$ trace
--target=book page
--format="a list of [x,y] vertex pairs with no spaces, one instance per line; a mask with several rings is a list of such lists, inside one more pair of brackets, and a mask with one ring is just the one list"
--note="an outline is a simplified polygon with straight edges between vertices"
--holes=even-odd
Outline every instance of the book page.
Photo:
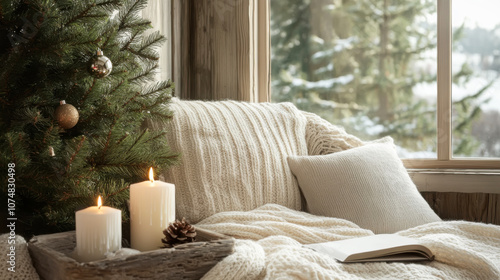
[[[379,234],[379,235],[328,242],[305,245],[305,246],[329,255],[341,261],[349,261],[364,260],[379,257],[385,257],[384,260],[388,261],[388,255],[391,255],[391,261],[398,260],[412,260],[431,259],[433,254],[417,240],[394,234]],[[401,259],[394,255],[400,253],[412,253],[411,257],[407,255],[401,257]],[[419,255],[421,257],[414,257]]]

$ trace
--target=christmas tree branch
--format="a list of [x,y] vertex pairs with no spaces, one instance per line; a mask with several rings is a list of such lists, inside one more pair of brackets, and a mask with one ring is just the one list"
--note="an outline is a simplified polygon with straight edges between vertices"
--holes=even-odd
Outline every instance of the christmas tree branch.
[[109,42],[115,39],[115,37],[114,32],[115,32],[114,28],[111,28],[104,32],[103,33],[101,37],[104,36],[105,38],[105,40],[101,47],[101,49],[103,49],[107,47]]
[[146,164],[147,163],[130,164],[118,163],[100,163],[95,166],[101,167],[128,167],[143,168],[147,167]]
[[130,186],[125,186],[127,187],[122,188],[117,191],[110,194],[109,194],[105,197],[106,199],[116,195],[124,191],[128,190]]
[[[63,192],[62,197],[60,197],[58,201],[60,201],[58,202],[69,200],[67,199],[71,198],[72,194],[68,192]],[[76,185],[78,185],[79,181],[78,181]]]
[[124,82],[124,80],[121,80],[109,93],[109,94],[113,94],[117,89],[118,91],[118,88],[120,88]]
[[145,143],[152,142],[150,141],[155,141],[157,139],[161,137],[163,137],[168,133],[165,131],[145,141]]
[[159,66],[156,62],[155,65],[153,67],[149,67],[146,71],[144,71],[138,75],[134,77],[129,79],[129,82],[133,82],[137,80],[139,80],[143,78],[148,78],[148,77],[152,72],[154,70],[159,68]]
[[[154,102],[151,104],[147,105],[136,100],[134,102],[139,104],[140,108],[133,110],[130,111],[134,112],[141,112],[141,113],[147,110],[150,111],[154,111],[153,108],[156,108],[162,104],[169,101],[170,100],[170,96],[165,96],[162,98],[156,98]],[[142,95],[144,96],[149,96],[155,93],[160,93],[164,90],[170,88],[170,84],[166,84],[166,86],[164,86],[160,89],[152,90],[154,91],[144,94]]]
[[46,142],[46,140],[48,136],[52,131],[54,127],[53,122],[50,127],[48,129],[44,134],[44,137],[42,143],[45,144]]
[[92,85],[90,87],[85,93],[81,99],[79,103],[79,104],[83,104],[87,98],[88,96],[92,91],[96,83],[97,79],[97,78],[94,77],[92,83]]
[[[161,104],[165,103],[166,100],[170,100],[170,95],[166,98],[156,98],[155,102],[151,105],[147,105],[136,100],[136,98],[138,95],[137,93],[136,96],[127,101],[128,102],[122,106],[124,106],[131,102],[132,102],[136,103],[140,105],[140,109],[130,110],[133,112],[141,112],[149,108],[155,107]],[[157,93],[161,93],[163,91],[168,90],[172,88],[172,84],[171,81],[167,81],[169,82],[165,82],[157,84],[149,88],[147,93],[144,93],[140,96],[145,97],[151,96]]]
[[78,154],[83,145],[83,144],[86,139],[85,135],[83,135],[75,151],[70,158],[66,166],[65,171],[67,173],[72,163]]
[[151,23],[150,21],[141,21],[139,22],[126,25],[120,26],[120,29],[130,29],[140,27],[148,27],[152,24]]
[[42,201],[47,199],[46,194],[45,192],[41,192],[32,187],[32,184],[21,184],[23,185],[18,185],[27,190],[30,194],[34,195],[37,199],[37,200]]
[[128,100],[127,102],[122,105],[122,108],[125,108],[129,103],[137,98],[141,93],[140,91],[137,91],[135,95]]
[[100,6],[103,7],[112,5],[115,6],[113,5],[118,5],[119,3],[119,1],[115,0],[108,0],[110,1],[100,2],[102,3],[97,3],[96,6]]
[[116,124],[119,117],[115,114],[107,136],[107,139],[104,148],[102,152],[102,159],[104,159],[106,152],[109,147],[109,145],[111,138],[112,132]]
[[124,140],[129,137],[130,134],[127,132],[126,131],[125,135],[123,135],[120,139],[116,141],[116,145],[118,145]]
[[138,0],[140,1],[135,1],[132,6],[128,8],[127,12],[122,16],[121,17],[120,25],[119,26],[119,30],[125,29],[129,27],[126,26],[126,21],[131,15],[135,14],[144,7],[145,3],[144,1]]
[[74,17],[70,19],[65,23],[62,24],[61,29],[72,23],[81,18],[85,17],[88,12],[97,5],[94,3],[90,5],[87,8],[82,11],[77,15]]
[[71,87],[68,92],[68,96],[71,96],[73,94],[74,90],[78,84],[78,83],[75,82]]
[[127,153],[131,151],[135,146],[136,145],[137,145],[142,137],[144,137],[144,136],[148,130],[146,129],[147,130],[143,130],[141,134],[139,136],[129,148],[127,151]]
[[151,60],[155,60],[155,61],[159,60],[159,57],[156,55],[152,55],[146,54],[140,51],[137,51],[131,48],[132,47],[127,47],[126,50],[127,50],[133,54],[134,54],[141,57]]
[[143,94],[143,96],[150,96],[156,93],[158,93],[172,88],[172,84],[171,81],[169,81],[167,82],[159,83],[156,85],[149,88],[147,93]]
[[87,8],[83,10],[77,15],[70,19],[65,23],[64,22],[63,27],[69,25],[74,22],[80,19],[85,18],[101,18],[99,17],[105,18],[109,16],[108,13],[97,14],[89,15],[88,13],[94,8],[98,7],[105,8],[106,6],[117,5],[119,1],[113,0],[109,1],[107,1],[99,3],[94,3],[90,4]]
[[[73,189],[78,189],[78,187],[79,187],[82,180],[87,180],[91,178],[91,176],[87,175],[83,176],[85,175],[80,175],[76,178],[78,178]],[[90,169],[91,172],[95,172],[95,169],[93,168]]]
[[134,40],[139,33],[140,32],[134,32],[131,37],[130,37],[126,43],[120,50],[122,51],[128,49],[130,45]]
[[165,120],[169,120],[172,119],[172,115],[159,113],[160,112],[153,112],[155,111],[152,112],[149,114],[157,117],[165,121]]
[[6,137],[9,139],[7,139],[9,143],[9,145],[11,152],[12,158],[12,162],[15,164],[17,164],[17,159],[16,154],[14,150],[14,145],[10,136],[10,134]]
[[145,41],[145,45],[142,46],[139,50],[139,52],[141,52],[146,49],[153,46],[160,44],[165,41],[165,38],[159,34],[159,32],[153,34],[148,37],[149,40]]

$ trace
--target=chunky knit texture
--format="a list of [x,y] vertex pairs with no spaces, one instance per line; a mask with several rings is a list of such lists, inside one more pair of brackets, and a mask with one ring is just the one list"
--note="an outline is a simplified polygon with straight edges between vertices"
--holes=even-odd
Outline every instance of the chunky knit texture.
[[[28,245],[23,237],[18,235],[13,239],[9,239],[10,236],[9,234],[0,234],[1,255],[0,260],[1,264],[0,279],[19,280],[35,280],[40,279],[32,263],[31,258],[28,251]],[[11,252],[10,249],[11,246],[15,247],[15,272],[12,272],[7,269],[12,266],[7,262],[10,261],[10,256],[6,255]],[[9,240],[12,241],[9,245]],[[13,240],[15,240],[15,243],[12,243]]]
[[300,192],[296,181],[288,166],[286,159],[288,155],[307,155],[307,148],[305,136],[307,118],[292,104],[252,103],[229,101],[210,102],[173,100],[170,107],[174,112],[174,118],[168,125],[168,138],[170,147],[181,155],[180,164],[164,172],[165,180],[176,185],[176,217],[185,217],[194,223],[215,213],[236,210],[250,210],[268,203],[275,203],[299,210],[301,206]]
[[352,135],[347,133],[343,127],[337,126],[332,124],[315,114],[303,111],[302,113],[307,119],[306,133],[305,136],[308,149],[308,155],[325,155],[361,146],[366,143]]
[[200,222],[196,226],[237,237],[234,253],[219,263],[206,274],[203,279],[342,279],[370,279],[379,280],[402,279],[476,279],[481,280],[500,279],[500,226],[461,221],[437,222],[420,226],[396,233],[418,239],[430,248],[435,255],[435,261],[419,263],[400,263],[340,264],[330,257],[302,246],[304,244],[337,240],[372,235],[371,231],[365,230],[346,220],[314,216],[310,214],[296,211],[277,205],[266,205],[249,212],[231,212],[219,213]]
[[[232,101],[205,102],[201,101],[182,101],[174,98],[170,108],[174,111],[174,118],[168,125],[169,132],[168,137],[170,147],[181,154],[181,160],[179,165],[170,169],[163,174],[166,180],[176,185],[176,205],[177,217],[186,217],[192,222],[197,222],[217,212],[239,210],[250,210],[268,203],[275,203],[294,209],[306,209],[304,204],[301,208],[300,192],[296,181],[288,166],[286,158],[291,155],[324,155],[360,146],[365,143],[356,137],[347,133],[342,127],[335,126],[315,114],[299,111],[292,103],[251,103]],[[160,124],[153,124],[155,129]]]

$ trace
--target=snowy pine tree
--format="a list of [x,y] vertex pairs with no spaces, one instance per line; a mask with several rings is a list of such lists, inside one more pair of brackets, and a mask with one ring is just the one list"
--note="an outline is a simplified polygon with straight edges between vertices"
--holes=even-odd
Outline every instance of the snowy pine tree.
[[[365,139],[373,139],[388,135],[394,137],[398,145],[416,151],[435,151],[437,130],[436,103],[415,95],[415,86],[436,83],[436,69],[416,65],[421,61],[435,61],[437,37],[435,24],[427,18],[436,13],[436,1],[387,0],[383,1],[351,0],[290,0],[271,2],[271,24],[272,56],[271,81],[273,102],[290,101],[296,104],[300,109],[317,113],[332,123],[344,126],[349,132]],[[455,135],[454,152],[458,154],[470,154],[478,142],[469,132],[472,121],[480,115],[480,98],[491,83],[482,90],[454,103],[460,108],[454,112],[454,131]],[[464,64],[461,71],[454,74],[453,83],[464,83],[472,74]],[[462,29],[457,29],[453,37],[457,41]]]

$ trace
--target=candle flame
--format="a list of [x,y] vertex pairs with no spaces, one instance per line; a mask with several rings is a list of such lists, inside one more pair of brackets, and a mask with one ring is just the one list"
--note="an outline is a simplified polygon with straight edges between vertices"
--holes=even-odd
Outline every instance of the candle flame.
[[102,204],[101,196],[99,194],[97,204],[99,210],[101,208]]
[[154,183],[154,177],[153,168],[151,167],[149,171],[149,180],[152,182],[150,183]]

